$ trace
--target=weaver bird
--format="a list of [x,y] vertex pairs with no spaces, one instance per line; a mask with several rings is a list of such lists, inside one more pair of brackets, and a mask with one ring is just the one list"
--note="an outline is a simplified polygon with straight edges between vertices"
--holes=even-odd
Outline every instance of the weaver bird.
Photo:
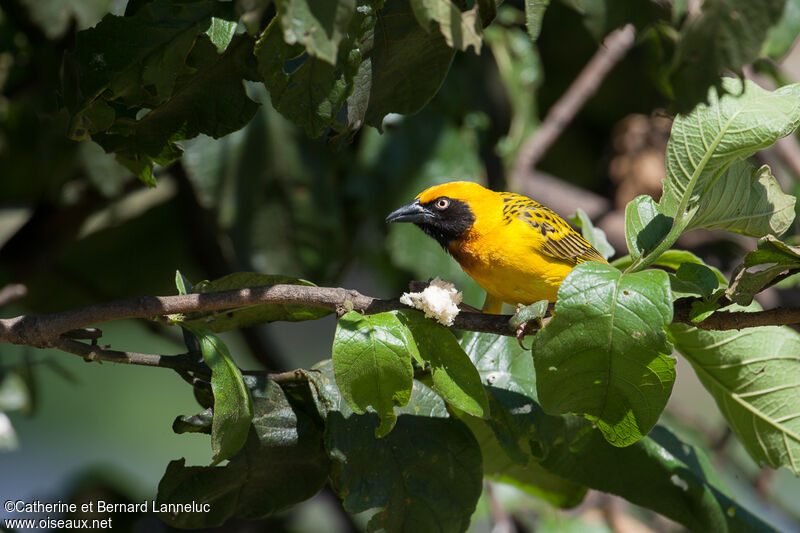
[[550,209],[525,196],[507,192],[494,192],[472,182],[457,181],[431,187],[421,193],[410,203],[394,211],[386,218],[386,222],[412,222],[437,241],[487,293],[482,311],[499,315],[503,303],[527,305],[545,299],[554,303],[561,282],[577,264],[586,261],[607,262],[596,249],[562,218]]

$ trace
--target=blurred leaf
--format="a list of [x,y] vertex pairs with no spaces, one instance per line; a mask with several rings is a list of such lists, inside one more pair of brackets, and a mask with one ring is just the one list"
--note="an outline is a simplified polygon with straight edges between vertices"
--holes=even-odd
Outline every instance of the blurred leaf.
[[420,26],[428,32],[432,22],[436,23],[449,46],[458,50],[466,51],[471,45],[476,53],[480,52],[482,40],[481,36],[482,22],[478,13],[478,4],[463,12],[453,0],[410,0],[412,10]]
[[[278,321],[293,321],[314,320],[330,314],[330,310],[318,307],[290,304],[262,304],[237,309],[216,311],[188,317],[181,324],[205,329],[218,333],[269,322]],[[248,272],[236,272],[210,282],[200,282],[193,288],[198,294],[251,287],[285,284],[308,286],[316,286],[310,282],[280,275],[271,275]]]
[[12,451],[18,448],[18,440],[16,434],[9,418],[4,412],[0,411],[0,453],[5,452]]
[[652,0],[561,0],[566,4],[582,15],[584,24],[594,38],[598,41],[602,40],[605,35],[627,23],[632,23],[639,30],[663,20],[668,20],[671,15],[668,4]]
[[412,394],[407,406],[400,409],[395,428],[384,438],[374,439],[375,414],[357,416],[346,406],[333,383],[331,364],[326,362],[317,367],[318,371],[310,374],[314,390],[327,409],[325,444],[333,464],[331,474],[335,488],[348,512],[355,513],[378,507],[385,508],[372,516],[368,530],[461,532],[467,528],[482,488],[482,477],[480,449],[469,429],[459,420],[450,418],[443,399],[419,381],[414,381]]
[[420,358],[430,365],[432,380],[432,388],[450,405],[479,418],[489,417],[489,406],[486,394],[481,383],[481,379],[474,365],[451,332],[433,321],[425,318],[421,313],[409,310],[397,311],[398,318],[411,332],[419,352]]
[[742,442],[754,460],[774,468],[785,466],[800,476],[800,403],[798,392],[800,371],[800,334],[786,327],[763,327],[726,331],[704,331],[682,324],[672,324],[669,329],[677,350],[689,360],[703,385],[710,391],[731,428]]
[[772,283],[779,276],[786,276],[800,272],[800,247],[789,246],[771,235],[767,236],[759,241],[757,250],[748,253],[744,258],[744,262],[734,270],[731,283],[726,292],[727,297],[741,305],[749,305],[756,294]]
[[635,260],[648,253],[668,234],[673,221],[658,212],[658,205],[649,195],[639,195],[626,205],[625,212],[625,236],[631,258]]
[[800,33],[800,0],[786,0],[781,17],[776,24],[768,31],[766,40],[761,50],[761,55],[766,56],[776,61],[782,60],[788,53],[792,47]]
[[[352,48],[352,41],[358,34],[351,36],[349,46],[342,46],[336,61],[312,55],[308,55],[300,45],[291,46],[285,42],[277,19],[273,19],[269,26],[265,29],[256,45],[256,53],[259,71],[269,92],[273,107],[294,123],[303,126],[308,137],[317,137],[322,134],[324,129],[331,125],[353,89],[353,79],[359,67],[361,56],[358,50]],[[283,0],[280,6],[298,4],[298,0]],[[359,14],[355,22],[362,20]],[[330,4],[326,2],[319,5]]]
[[277,4],[280,21],[283,28],[283,38],[288,45],[302,44],[310,55],[320,58],[334,67],[337,62],[338,48],[341,42],[347,38],[348,25],[355,12],[356,6],[356,0],[335,0],[323,2],[316,2],[308,0],[279,0]]
[[14,411],[27,409],[30,405],[30,396],[28,387],[25,381],[18,371],[14,370],[8,371],[4,371],[0,370],[0,411]]
[[577,208],[575,215],[571,217],[569,221],[581,229],[582,236],[606,259],[612,257],[615,253],[615,251],[608,241],[605,233],[602,229],[595,227],[585,212],[581,208]]
[[786,0],[765,0],[761,2],[753,2],[749,0],[707,0],[702,3],[701,15],[690,18],[681,31],[671,78],[677,111],[683,113],[690,111],[696,103],[706,101],[714,92],[714,86],[729,91],[733,88],[721,81],[721,75],[727,70],[738,72],[744,66],[757,58],[770,28],[779,20]]
[[184,458],[170,463],[159,485],[156,504],[195,502],[199,505],[210,503],[210,512],[181,513],[177,514],[161,513],[161,518],[171,526],[190,529],[219,526],[233,516],[249,519],[261,518],[287,508],[311,497],[319,491],[326,482],[330,467],[323,445],[321,430],[314,419],[306,413],[303,407],[293,405],[279,386],[270,380],[260,378],[246,378],[253,397],[254,409],[253,426],[249,432],[245,446],[224,467],[186,466]]
[[527,31],[530,38],[534,43],[537,40],[541,30],[541,26],[545,11],[551,0],[525,0],[525,10]]
[[388,313],[365,316],[351,310],[339,319],[334,340],[332,353],[337,385],[349,407],[359,414],[364,414],[368,406],[373,406],[382,422],[375,430],[375,437],[384,437],[392,430],[396,421],[395,406],[403,406],[408,403],[412,388],[413,372],[410,353],[417,350],[410,332],[395,315]]
[[613,267],[595,262],[587,262],[578,265],[565,279],[559,290],[554,317],[534,338],[533,347],[539,397],[545,411],[552,414],[567,413],[580,413],[596,423],[608,441],[616,446],[627,446],[646,435],[657,421],[670,395],[675,377],[675,360],[668,355],[672,352],[663,329],[672,319],[672,304],[667,273],[655,270],[631,274],[623,274]]
[[[533,133],[539,125],[539,110],[535,96],[543,80],[541,61],[536,48],[529,35],[517,27],[511,27],[495,24],[486,29],[484,39],[490,49],[500,75],[500,79],[512,109],[508,131],[497,143],[497,153],[504,161],[506,168],[511,168],[519,148]],[[504,16],[515,14],[514,10],[505,5],[501,9],[500,14]]]
[[253,415],[253,401],[247,388],[240,370],[232,360],[227,347],[219,338],[210,333],[186,324],[181,326],[190,330],[199,340],[204,360],[211,370],[211,384],[214,400],[211,442],[214,455],[212,466],[232,456],[244,445]]
[[32,21],[46,34],[49,39],[58,39],[68,30],[71,22],[75,20],[80,29],[92,26],[104,15],[109,11],[113,4],[112,0],[20,0],[19,4],[23,5],[29,14]]

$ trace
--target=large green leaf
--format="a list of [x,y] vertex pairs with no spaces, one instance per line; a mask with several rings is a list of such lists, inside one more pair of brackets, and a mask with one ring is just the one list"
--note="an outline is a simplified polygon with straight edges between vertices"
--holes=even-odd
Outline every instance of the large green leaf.
[[780,186],[767,165],[757,168],[745,161],[736,161],[730,167],[704,194],[697,207],[697,212],[692,218],[685,231],[698,228],[726,230],[758,237],[768,234],[780,234],[789,228],[795,216],[795,197],[782,192]]
[[480,448],[468,428],[460,421],[450,417],[441,397],[419,381],[414,381],[412,394],[407,406],[399,409],[396,428],[382,439],[374,439],[373,430],[376,421],[374,414],[360,415],[353,413],[342,399],[333,383],[333,374],[330,362],[324,362],[310,375],[313,390],[327,412],[326,421],[325,444],[333,464],[331,476],[336,490],[342,498],[345,509],[352,513],[365,511],[377,507],[384,508],[372,516],[367,529],[403,532],[434,531],[457,533],[466,530],[482,489],[482,476]]
[[191,529],[219,526],[232,516],[254,519],[266,516],[305,500],[317,493],[327,481],[330,465],[323,445],[322,432],[317,419],[291,403],[289,397],[277,384],[265,378],[248,378],[247,382],[254,400],[254,418],[245,446],[223,467],[186,466],[183,459],[170,462],[159,485],[156,505],[195,502],[199,505],[210,504],[209,512],[161,513],[162,519],[172,526]]
[[409,400],[413,382],[412,352],[417,350],[409,330],[394,314],[386,313],[365,316],[355,311],[351,311],[340,318],[334,339],[332,354],[336,380],[342,396],[352,410],[359,414],[364,414],[369,406],[373,407],[380,418],[380,424],[375,429],[375,436],[379,437],[387,435],[395,425],[396,419],[395,406],[405,406]]
[[[552,416],[545,413],[529,393],[536,385],[530,352],[522,350],[514,339],[486,334],[468,333],[462,341],[467,352],[481,371],[483,377],[494,384],[487,389],[491,403],[491,423],[497,440],[502,446],[503,454],[479,424],[468,423],[491,458],[484,454],[484,470],[558,505],[572,505],[578,501],[581,485],[619,495],[630,501],[661,513],[695,531],[770,531],[774,530],[737,504],[727,491],[702,450],[681,442],[663,428],[656,426],[649,435],[629,446],[622,448],[610,445],[588,421],[571,415]],[[550,475],[538,476],[542,469]],[[516,450],[508,442],[517,442]]]
[[786,327],[763,327],[729,331],[704,331],[682,324],[673,324],[669,330],[676,347],[690,362],[704,386],[710,391],[730,426],[756,461],[776,468],[784,466],[800,476],[800,334]]
[[[263,304],[231,310],[215,311],[187,317],[183,324],[206,329],[217,333],[275,321],[292,321],[314,320],[329,314],[333,311],[317,307],[292,304]],[[279,275],[271,275],[248,272],[237,272],[209,282],[200,282],[194,287],[194,291],[201,294],[211,292],[279,284],[286,284],[308,286],[315,286],[311,282]]]
[[648,436],[625,448],[612,447],[585,421],[566,416],[560,418],[550,417],[550,422],[541,421],[556,438],[540,463],[542,467],[565,478],[601,491],[620,495],[631,502],[651,509],[679,522],[692,531],[739,532],[743,533],[772,532],[776,530],[739,505],[722,483],[703,450],[680,441],[666,429],[657,425]]
[[565,413],[580,413],[595,422],[609,442],[617,446],[627,446],[646,435],[658,419],[671,392],[675,377],[674,362],[664,328],[672,319],[672,302],[667,273],[655,270],[625,275],[613,267],[595,262],[587,262],[577,266],[560,286],[554,318],[534,337],[533,349],[539,398],[545,411],[552,414]]
[[[709,93],[709,104],[698,106],[690,115],[680,115],[675,119],[668,144],[666,161],[667,177],[664,183],[664,192],[659,205],[661,213],[673,218],[691,213],[684,227],[689,227],[694,216],[703,215],[695,212],[717,181],[726,182],[731,174],[726,172],[733,163],[749,156],[795,130],[800,122],[800,84],[786,86],[773,91],[764,90],[751,81],[727,78],[722,83],[724,89],[730,93],[720,97],[713,88]],[[728,205],[733,196],[721,196],[729,209],[742,207]],[[772,231],[779,232],[788,227],[783,220]],[[738,180],[734,175],[733,184]]]
[[793,220],[793,197],[783,194],[774,178],[764,170],[756,170],[743,159],[794,131],[800,123],[800,84],[789,85],[773,91],[764,90],[751,81],[727,78],[722,81],[723,88],[729,93],[719,97],[715,88],[709,92],[709,103],[700,105],[690,114],[676,116],[667,147],[664,192],[658,207],[660,214],[673,220],[670,232],[642,259],[633,264],[638,268],[647,265],[672,245],[682,232],[699,227],[731,230],[759,237],[768,233],[779,234],[786,230]]
[[240,370],[233,361],[226,345],[216,336],[206,331],[183,324],[198,338],[204,360],[211,370],[211,386],[214,397],[213,418],[211,429],[211,442],[214,455],[212,465],[218,464],[238,451],[245,443],[253,414],[253,402]]
[[786,0],[764,0],[757,2],[749,0],[706,0],[701,4],[702,10],[699,16],[692,17],[681,31],[673,67],[670,75],[678,112],[688,112],[697,102],[704,101],[709,87],[720,86],[720,76],[727,70],[737,71],[758,57],[769,29],[779,20]]
[[536,402],[535,372],[531,353],[523,349],[514,338],[483,333],[467,332],[461,337],[461,343],[487,385],[486,392],[489,398],[491,416],[487,421],[482,421],[469,417],[462,418],[479,441],[484,459],[484,471],[487,476],[514,485],[559,507],[572,507],[581,501],[586,491],[585,486],[564,479],[557,475],[542,468],[539,464],[544,446],[541,439],[552,437],[537,432],[540,419],[547,417]]
[[450,405],[477,417],[486,418],[489,414],[489,403],[481,382],[481,378],[472,362],[451,332],[433,321],[426,318],[418,311],[404,310],[397,313],[401,321],[411,332],[418,348],[420,358],[430,366],[433,389]]
[[298,43],[304,45],[308,53],[325,61],[331,65],[336,65],[339,44],[347,37],[348,25],[355,12],[356,6],[356,0],[340,0],[320,2],[305,0],[281,0],[277,2],[280,21],[283,28],[284,40],[291,45]]

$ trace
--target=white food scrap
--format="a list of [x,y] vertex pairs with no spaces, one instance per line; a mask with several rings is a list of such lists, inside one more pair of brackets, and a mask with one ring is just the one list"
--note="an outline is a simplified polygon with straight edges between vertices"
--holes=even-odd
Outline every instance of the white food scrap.
[[457,290],[453,284],[436,277],[422,292],[404,293],[400,299],[401,303],[422,311],[427,318],[433,318],[443,325],[450,326],[454,323],[455,318],[459,312],[458,305],[462,302],[463,294]]

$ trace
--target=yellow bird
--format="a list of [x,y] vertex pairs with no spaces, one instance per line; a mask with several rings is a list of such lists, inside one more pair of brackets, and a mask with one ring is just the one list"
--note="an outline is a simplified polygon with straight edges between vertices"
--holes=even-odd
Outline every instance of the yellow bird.
[[607,262],[596,249],[562,218],[550,209],[525,196],[507,192],[495,192],[471,182],[457,181],[431,187],[421,193],[410,203],[394,211],[386,218],[386,222],[412,222],[437,241],[488,294],[482,310],[487,313],[500,314],[503,302],[513,305],[520,303],[527,305],[540,300],[556,301],[558,287],[574,266],[584,261]]

